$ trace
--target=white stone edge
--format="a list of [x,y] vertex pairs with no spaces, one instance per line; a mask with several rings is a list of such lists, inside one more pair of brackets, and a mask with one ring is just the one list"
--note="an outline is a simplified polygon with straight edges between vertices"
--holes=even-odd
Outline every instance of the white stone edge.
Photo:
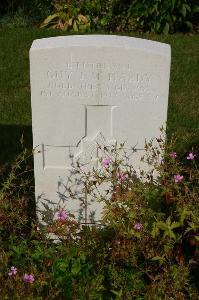
[[62,36],[46,38],[38,39],[34,40],[30,49],[30,53],[33,51],[48,49],[57,48],[83,47],[98,47],[100,48],[109,47],[127,49],[133,49],[140,50],[157,54],[161,54],[170,58],[171,54],[171,48],[169,44],[138,38],[126,36],[112,35],[97,35],[92,34],[88,35],[76,35]]

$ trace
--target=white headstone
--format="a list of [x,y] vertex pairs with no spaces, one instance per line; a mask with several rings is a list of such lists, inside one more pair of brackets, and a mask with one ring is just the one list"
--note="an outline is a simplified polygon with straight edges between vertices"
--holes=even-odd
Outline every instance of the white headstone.
[[[131,37],[104,35],[69,36],[48,38],[33,41],[30,53],[30,65],[33,141],[33,145],[36,150],[34,157],[35,185],[35,191],[38,208],[42,208],[42,204],[44,200],[57,203],[65,197],[65,188],[71,169],[71,154],[74,160],[80,159],[84,163],[97,162],[97,143],[110,144],[115,141],[122,142],[126,141],[127,145],[140,149],[144,148],[145,139],[149,140],[154,137],[159,136],[159,129],[166,122],[167,114],[170,68],[170,45]],[[67,200],[68,210],[77,214],[79,207],[77,202]],[[97,203],[93,205],[97,218],[100,218],[100,208]],[[139,150],[135,160],[135,165],[138,163]]]

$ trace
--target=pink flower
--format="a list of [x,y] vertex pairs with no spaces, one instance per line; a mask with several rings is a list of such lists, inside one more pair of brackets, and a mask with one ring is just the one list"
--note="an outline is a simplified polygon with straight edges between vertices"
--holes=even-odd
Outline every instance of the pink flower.
[[197,155],[194,155],[191,151],[187,157],[187,160],[194,160],[196,156]]
[[109,167],[110,163],[111,163],[111,159],[109,158],[104,158],[102,161],[103,168],[104,167]]
[[117,175],[118,180],[121,182],[122,182],[126,179],[126,175],[122,172],[118,172]]
[[138,230],[142,230],[143,229],[143,225],[141,223],[137,223],[134,225],[134,229]]
[[8,275],[11,276],[16,276],[17,274],[17,268],[13,266],[12,266],[9,271]]
[[181,182],[182,181],[184,177],[178,174],[176,175],[174,175],[174,179],[175,183]]
[[68,212],[67,211],[63,209],[58,209],[60,210],[56,212],[55,215],[55,219],[58,220],[64,221],[65,220],[68,218]]
[[175,159],[177,157],[177,153],[175,152],[171,152],[170,154],[170,158],[171,157]]
[[30,274],[28,274],[26,273],[23,278],[24,282],[27,283],[33,283],[35,280],[34,275]]

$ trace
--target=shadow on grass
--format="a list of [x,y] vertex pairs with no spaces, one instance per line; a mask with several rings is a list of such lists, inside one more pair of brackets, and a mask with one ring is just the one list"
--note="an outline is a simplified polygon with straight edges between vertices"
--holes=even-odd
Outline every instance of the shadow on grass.
[[12,162],[15,158],[23,149],[20,141],[23,136],[24,143],[24,146],[28,148],[28,149],[32,149],[32,128],[31,126],[11,125],[0,125],[0,168]]
[[[3,230],[1,236],[2,241],[6,243],[9,241],[8,236],[15,237],[20,237],[20,239],[29,237],[32,231],[33,225],[37,219],[36,212],[36,205],[34,191],[33,159],[33,155],[29,155],[23,160],[24,147],[29,149],[31,154],[32,146],[32,130],[31,126],[4,125],[0,125],[0,177],[1,209],[0,207],[1,216],[4,216]],[[23,135],[23,145],[20,141]],[[11,218],[7,217],[11,213],[12,217]],[[10,171],[14,165],[13,172]]]

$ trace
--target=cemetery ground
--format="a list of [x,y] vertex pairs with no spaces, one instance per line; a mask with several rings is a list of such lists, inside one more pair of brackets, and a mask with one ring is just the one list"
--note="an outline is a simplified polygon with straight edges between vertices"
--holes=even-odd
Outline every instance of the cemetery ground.
[[[117,181],[117,186],[112,196],[110,205],[107,205],[104,221],[105,228],[85,227],[81,230],[68,211],[62,210],[53,213],[49,211],[49,222],[47,227],[38,229],[38,225],[35,219],[34,190],[31,148],[32,142],[29,71],[29,50],[33,40],[39,38],[63,35],[63,32],[47,30],[33,29],[0,29],[0,179],[0,292],[2,299],[40,299],[103,300],[180,299],[199,299],[198,235],[199,225],[199,173],[198,169],[199,141],[198,70],[199,39],[197,35],[190,36],[181,34],[162,36],[145,34],[136,36],[171,44],[172,58],[167,130],[169,141],[165,146],[161,139],[157,141],[165,150],[165,155],[161,165],[156,165],[157,149],[148,143],[148,150],[152,155],[154,167],[160,174],[159,181],[149,175],[147,183],[141,182],[134,177],[131,168],[127,166],[125,180],[118,181],[117,174],[122,162],[117,161],[117,152],[115,161],[102,163],[103,177],[96,171],[94,178],[89,178],[89,188],[105,180]],[[53,243],[45,237],[49,233],[53,233],[61,239],[62,243]],[[176,135],[177,139],[172,138],[172,132]],[[19,143],[24,140],[23,146]]]

